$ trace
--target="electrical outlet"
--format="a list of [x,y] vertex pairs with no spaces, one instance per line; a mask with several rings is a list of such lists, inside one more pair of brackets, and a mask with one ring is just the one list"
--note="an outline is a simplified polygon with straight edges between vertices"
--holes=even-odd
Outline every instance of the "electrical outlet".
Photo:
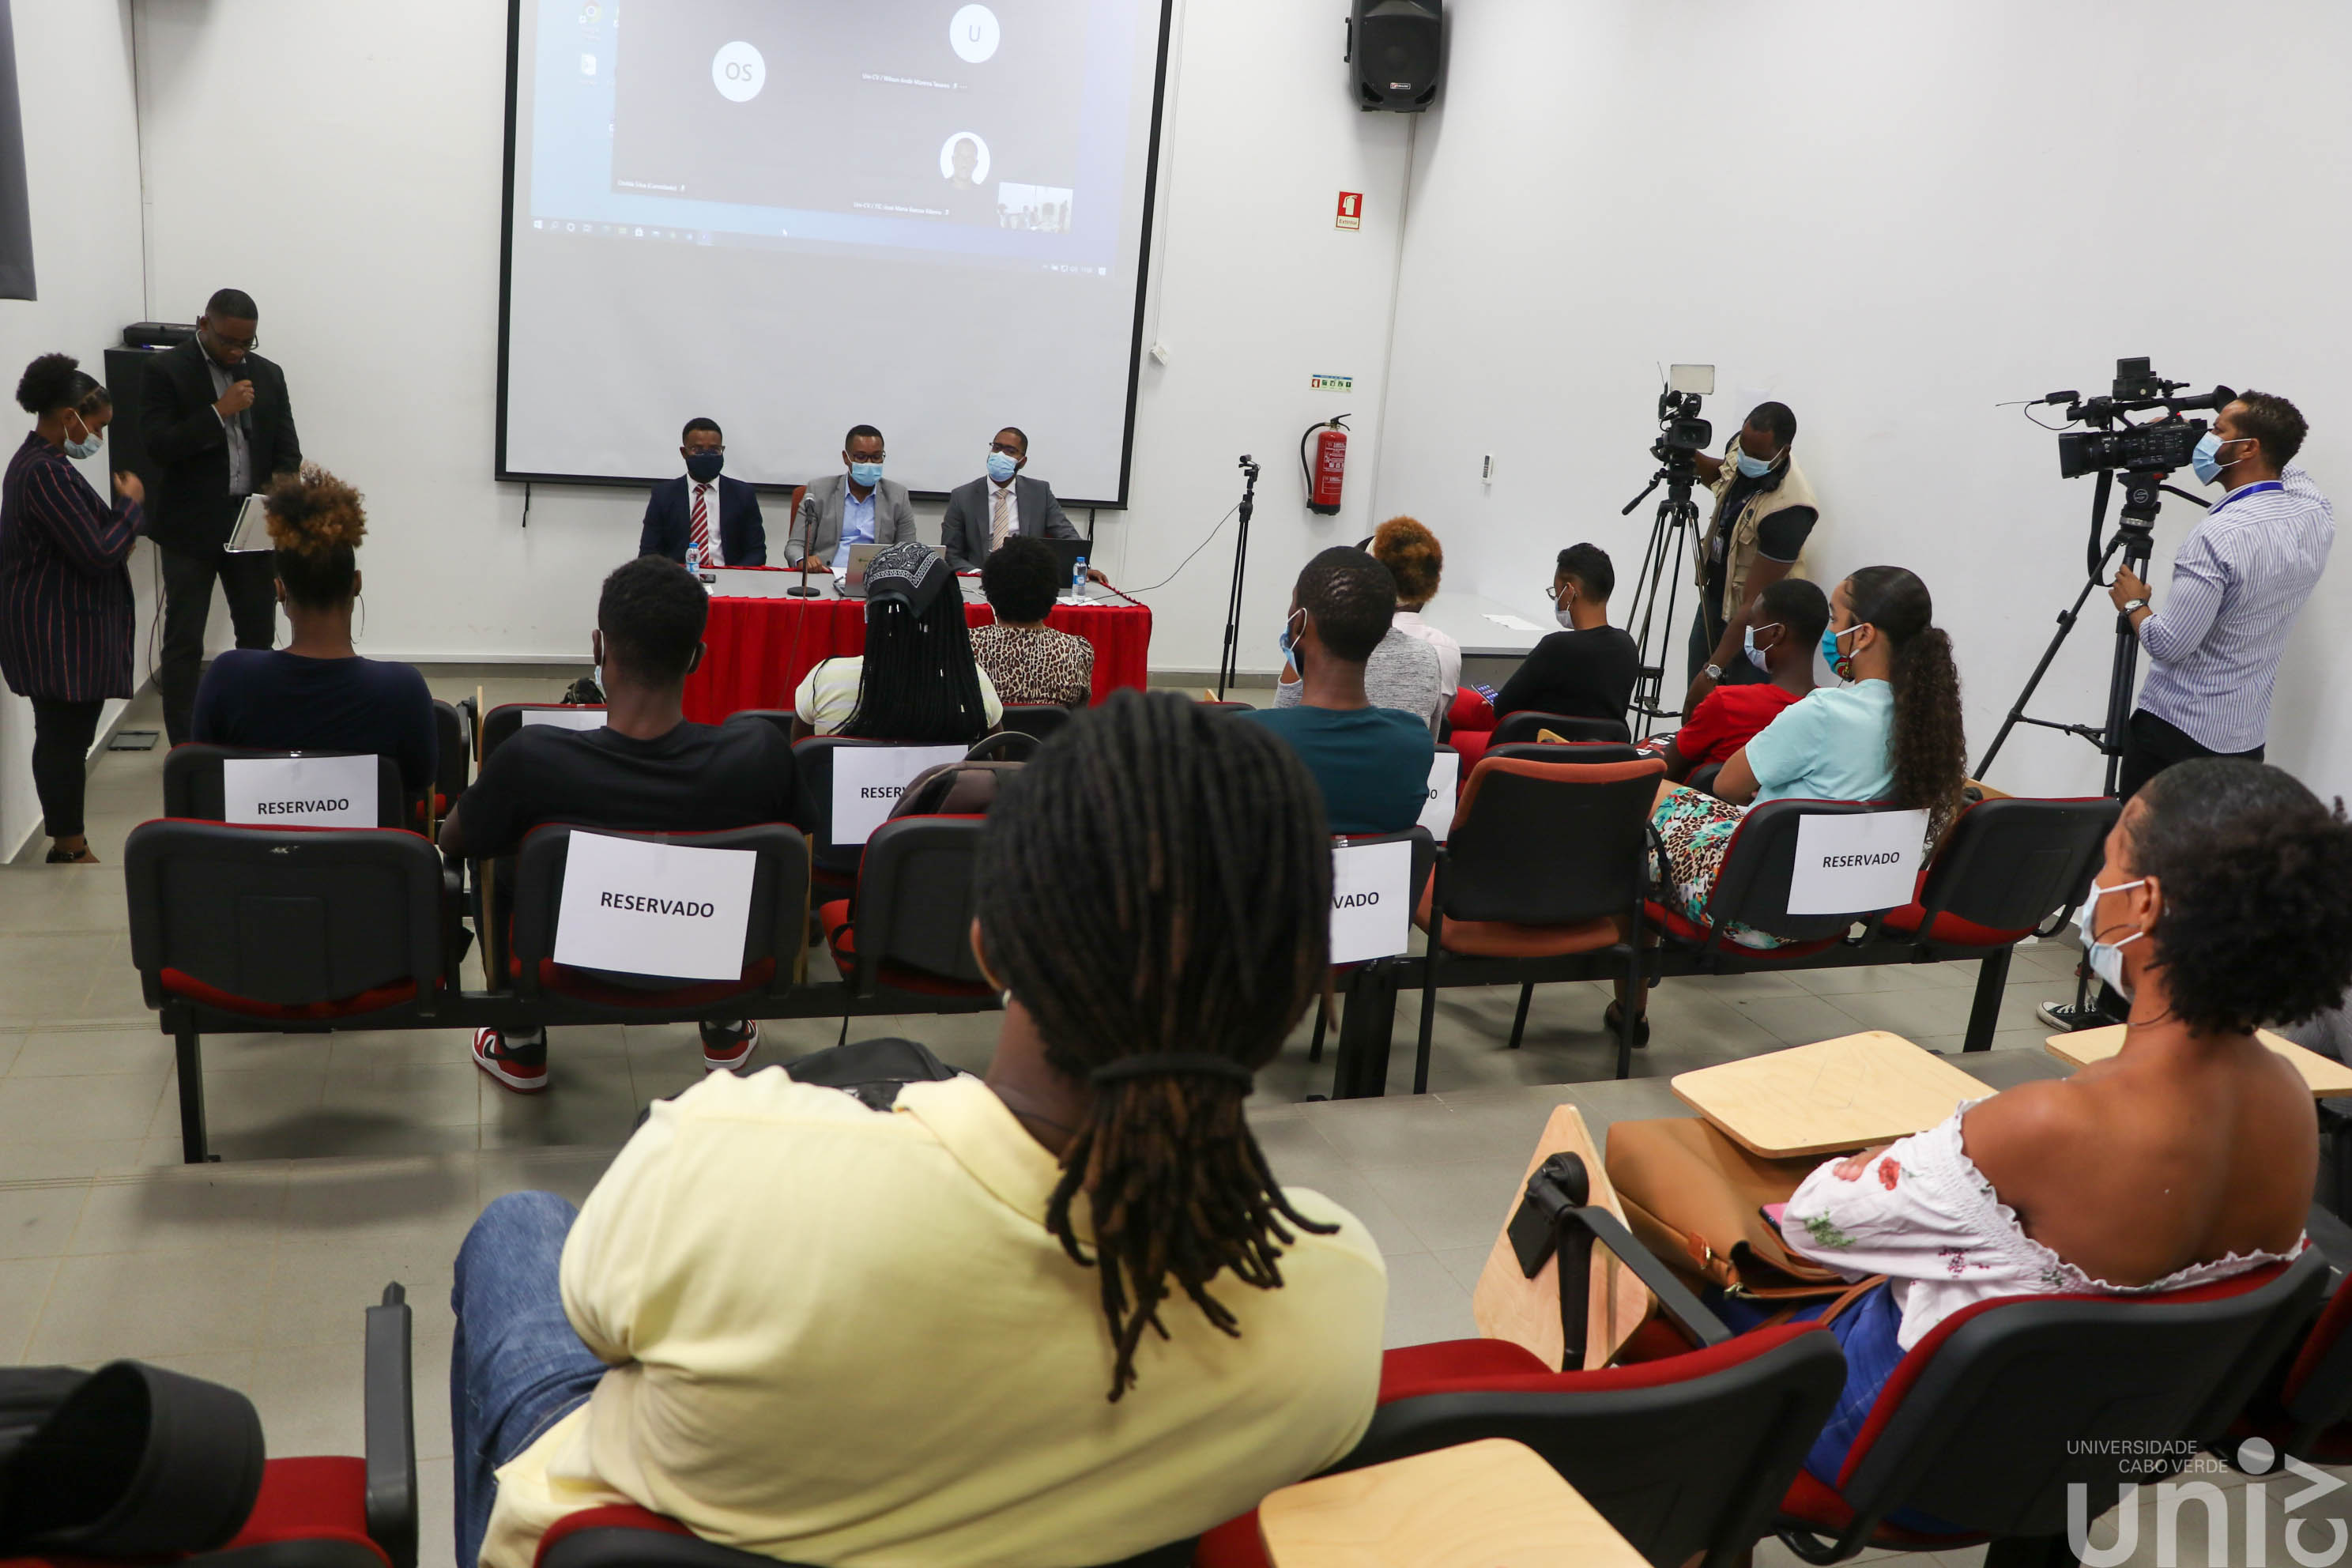
[[1495,457],[1491,454],[1482,457],[1481,484],[1490,486],[1494,482]]

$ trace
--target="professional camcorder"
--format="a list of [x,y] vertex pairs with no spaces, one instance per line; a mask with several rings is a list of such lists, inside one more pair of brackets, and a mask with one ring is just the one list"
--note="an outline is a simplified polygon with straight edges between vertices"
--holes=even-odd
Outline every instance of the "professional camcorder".
[[1687,476],[1695,472],[1692,456],[1710,449],[1713,444],[1711,423],[1699,416],[1703,396],[1714,392],[1713,366],[1675,364],[1666,385],[1660,394],[1656,410],[1660,434],[1650,453],[1673,475]]
[[[2194,448],[2208,428],[2207,422],[2181,417],[2190,411],[2217,411],[2234,399],[2235,393],[2222,385],[2210,394],[2184,398],[2173,395],[2189,384],[2154,376],[2148,357],[2118,359],[2111,395],[2084,400],[2072,389],[2046,395],[2042,404],[2068,403],[2067,417],[2093,427],[2060,433],[2061,474],[2065,479],[2116,469],[2142,475],[2179,470],[2189,467]],[[2123,415],[2162,409],[2162,418],[2137,426],[2122,421]]]

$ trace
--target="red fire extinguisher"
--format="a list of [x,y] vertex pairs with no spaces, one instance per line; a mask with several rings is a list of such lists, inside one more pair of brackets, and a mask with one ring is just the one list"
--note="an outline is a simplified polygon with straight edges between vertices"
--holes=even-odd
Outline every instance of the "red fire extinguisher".
[[[1318,514],[1336,515],[1341,509],[1348,435],[1344,421],[1349,416],[1342,415],[1325,423],[1312,426],[1301,436],[1300,451],[1303,476],[1308,494],[1308,509]],[[1307,451],[1310,439],[1315,450],[1310,463]]]

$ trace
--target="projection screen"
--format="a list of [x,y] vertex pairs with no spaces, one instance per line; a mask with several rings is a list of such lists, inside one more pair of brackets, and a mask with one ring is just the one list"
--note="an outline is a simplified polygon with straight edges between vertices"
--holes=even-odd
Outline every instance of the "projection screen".
[[510,0],[505,243],[502,265],[498,468],[499,479],[640,482],[677,473],[680,426],[705,416],[724,426],[728,473],[757,483],[793,484],[837,471],[846,428],[869,423],[885,432],[888,475],[918,492],[940,493],[982,473],[989,439],[1008,424],[1031,436],[1033,465],[1068,503],[1125,504],[1169,0]]

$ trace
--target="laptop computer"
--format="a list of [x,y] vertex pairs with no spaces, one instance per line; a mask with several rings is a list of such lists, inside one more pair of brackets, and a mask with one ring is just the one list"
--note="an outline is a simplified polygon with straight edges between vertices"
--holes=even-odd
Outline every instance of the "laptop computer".
[[866,593],[866,577],[868,566],[875,556],[888,546],[878,543],[852,543],[845,572],[835,580],[838,596],[857,599],[865,598]]
[[275,547],[268,534],[265,499],[259,493],[244,497],[226,550],[232,553],[262,553],[273,552]]
[[1093,546],[1091,542],[1082,539],[1069,540],[1048,538],[1041,541],[1055,552],[1057,560],[1057,596],[1067,597],[1074,579],[1076,562],[1082,558],[1091,560]]

